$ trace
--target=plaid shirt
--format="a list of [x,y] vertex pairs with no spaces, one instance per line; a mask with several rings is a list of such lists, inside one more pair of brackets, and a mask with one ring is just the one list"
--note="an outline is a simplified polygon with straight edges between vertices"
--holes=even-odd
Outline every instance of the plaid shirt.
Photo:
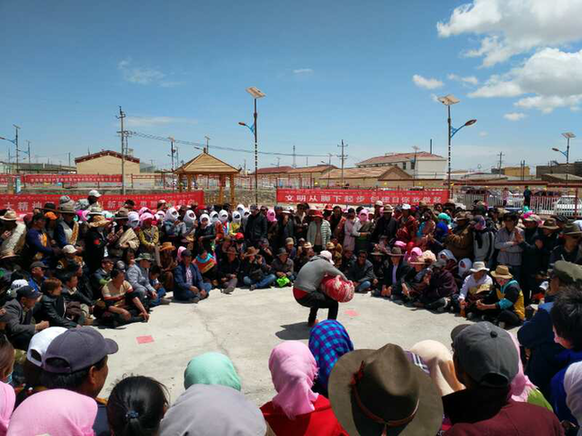
[[309,341],[309,347],[316,361],[319,370],[317,378],[314,385],[317,391],[327,396],[327,387],[329,377],[334,365],[341,356],[353,350],[353,344],[347,332],[341,323],[335,320],[326,320],[317,324],[311,331]]

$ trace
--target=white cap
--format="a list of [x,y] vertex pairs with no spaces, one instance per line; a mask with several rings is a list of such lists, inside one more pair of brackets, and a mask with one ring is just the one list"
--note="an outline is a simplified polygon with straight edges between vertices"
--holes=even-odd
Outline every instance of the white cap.
[[63,247],[62,251],[66,254],[72,254],[76,253],[77,249],[72,245],[67,245]]
[[383,202],[380,200],[379,200],[375,202],[375,206],[383,206]]
[[[31,339],[27,353],[27,360],[37,366],[42,368],[42,359],[52,341],[57,337],[63,333],[67,331],[67,329],[63,327],[49,327],[35,334]],[[33,357],[31,352],[32,350],[36,351],[40,356],[41,360],[36,359],[38,358]]]
[[331,263],[333,264],[332,255],[332,254],[330,251],[324,250],[320,252],[320,257],[322,257],[326,259]]
[[19,280],[14,280],[11,284],[10,289],[12,290],[16,290],[24,286],[28,286],[28,284],[27,280],[23,279],[17,279]]
[[88,196],[91,197],[95,197],[97,198],[101,196],[101,194],[97,191],[99,190],[91,190],[90,192],[89,190]]
[[411,208],[410,204],[405,204],[407,203],[403,204],[401,208],[403,209],[401,210],[410,210]]

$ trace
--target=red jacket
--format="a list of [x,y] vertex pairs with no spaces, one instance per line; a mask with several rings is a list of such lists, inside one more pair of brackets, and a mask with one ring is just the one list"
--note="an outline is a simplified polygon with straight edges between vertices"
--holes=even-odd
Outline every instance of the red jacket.
[[297,416],[294,420],[290,420],[281,409],[275,407],[271,401],[260,407],[266,421],[277,436],[349,436],[347,432],[343,429],[334,414],[328,399],[319,394],[318,398],[314,404],[315,410],[310,413]]

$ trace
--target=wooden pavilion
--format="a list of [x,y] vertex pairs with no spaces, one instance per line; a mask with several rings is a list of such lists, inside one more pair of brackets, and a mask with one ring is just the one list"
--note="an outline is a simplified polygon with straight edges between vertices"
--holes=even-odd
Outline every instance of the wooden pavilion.
[[219,190],[218,203],[224,203],[224,189],[226,185],[226,179],[229,178],[230,186],[230,203],[234,205],[235,199],[235,176],[241,171],[226,163],[204,151],[200,154],[178,168],[173,173],[177,175],[179,191],[182,192],[185,186],[187,191],[192,191],[193,182],[197,183],[198,176],[215,177],[219,178]]

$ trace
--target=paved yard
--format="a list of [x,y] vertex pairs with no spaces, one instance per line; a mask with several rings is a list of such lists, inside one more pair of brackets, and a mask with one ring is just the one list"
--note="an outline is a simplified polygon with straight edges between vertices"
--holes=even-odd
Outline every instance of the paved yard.
[[[105,336],[117,340],[121,351],[110,357],[109,364],[110,372],[103,396],[107,395],[117,380],[126,374],[148,375],[156,378],[168,387],[173,402],[183,391],[183,373],[188,361],[193,357],[206,351],[220,351],[230,356],[242,380],[244,393],[259,405],[271,399],[274,393],[268,368],[268,359],[273,346],[284,340],[300,340],[307,342],[309,331],[306,325],[308,310],[297,304],[293,298],[291,288],[252,291],[237,289],[230,297],[214,290],[209,299],[196,305],[174,303],[154,309],[149,324],[134,324],[114,330],[106,329],[100,330]],[[356,294],[352,301],[341,305],[338,319],[347,329],[356,348],[378,348],[389,342],[395,343],[405,348],[425,339],[439,340],[449,347],[450,343],[449,332],[464,320],[451,314],[434,314],[427,311],[399,306],[389,301],[373,298],[368,295]],[[327,310],[321,310],[318,319],[323,320],[327,315]]]

